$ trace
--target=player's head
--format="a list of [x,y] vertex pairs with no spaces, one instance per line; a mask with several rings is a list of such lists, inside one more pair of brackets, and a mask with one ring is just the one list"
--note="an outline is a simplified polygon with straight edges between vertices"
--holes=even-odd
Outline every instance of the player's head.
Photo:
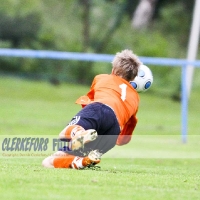
[[114,74],[123,78],[128,81],[129,81],[133,80],[136,76],[137,75],[139,66],[142,64],[137,56],[130,50],[125,49],[125,50],[122,51],[117,53],[114,58],[112,62],[112,74]]

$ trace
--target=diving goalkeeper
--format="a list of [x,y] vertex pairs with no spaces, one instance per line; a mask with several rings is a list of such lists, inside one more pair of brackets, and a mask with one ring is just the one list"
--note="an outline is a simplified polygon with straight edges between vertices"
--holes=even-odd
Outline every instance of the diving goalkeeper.
[[138,68],[142,64],[137,56],[130,50],[126,49],[116,54],[112,62],[112,70],[111,74],[102,74],[95,76],[90,89],[86,96],[81,96],[75,103],[82,105],[82,109],[74,116],[69,124],[60,132],[59,136],[60,140],[68,141],[68,145],[63,147],[57,152],[43,160],[42,164],[44,167],[55,168],[62,168],[83,169],[97,164],[101,161],[101,156],[111,149],[116,145],[123,145],[128,143],[131,139],[132,133],[137,123],[136,115],[138,110],[139,102],[139,96],[136,90],[131,85],[129,82],[135,78],[138,72]]

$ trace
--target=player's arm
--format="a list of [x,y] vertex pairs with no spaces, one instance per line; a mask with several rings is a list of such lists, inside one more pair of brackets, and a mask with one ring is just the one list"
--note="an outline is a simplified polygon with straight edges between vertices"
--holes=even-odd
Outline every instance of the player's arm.
[[137,119],[136,116],[132,116],[129,120],[125,125],[123,129],[118,137],[116,144],[120,146],[123,145],[124,145],[130,142],[132,135],[133,132],[137,123]]

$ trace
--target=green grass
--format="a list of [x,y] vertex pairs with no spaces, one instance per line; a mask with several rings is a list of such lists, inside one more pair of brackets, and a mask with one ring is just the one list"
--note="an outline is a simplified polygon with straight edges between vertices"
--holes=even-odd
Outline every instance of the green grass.
[[185,145],[181,141],[181,106],[179,102],[172,101],[169,97],[149,92],[141,94],[141,101],[138,116],[139,120],[131,142],[126,146],[116,147],[103,156],[100,166],[101,170],[87,170],[45,169],[40,165],[46,154],[52,153],[52,148],[45,152],[39,152],[28,155],[29,152],[7,152],[2,152],[2,139],[6,137],[24,137],[28,136],[37,137],[57,137],[58,133],[64,128],[67,123],[81,107],[73,103],[79,96],[84,94],[88,91],[89,87],[69,84],[63,84],[59,86],[53,86],[48,83],[42,82],[37,82],[16,78],[4,77],[0,77],[0,140],[1,144],[0,159],[0,199],[26,200],[37,199],[84,199],[100,199],[104,200],[109,199],[140,199],[138,200],[153,199],[175,200],[182,199],[199,199],[200,187],[200,150],[199,101],[200,95],[197,87],[193,90],[189,104],[188,141]]
[[186,199],[199,199],[200,164],[200,160],[192,159],[103,159],[101,166],[101,170],[97,171],[91,170],[81,170],[81,171],[61,169],[43,169],[39,164],[42,160],[33,158],[29,159],[14,159],[4,160],[4,163],[1,163],[1,180],[0,185],[1,191],[0,195],[1,199],[74,199],[99,199],[103,200],[110,199],[164,199],[168,200],[173,199],[179,200]]

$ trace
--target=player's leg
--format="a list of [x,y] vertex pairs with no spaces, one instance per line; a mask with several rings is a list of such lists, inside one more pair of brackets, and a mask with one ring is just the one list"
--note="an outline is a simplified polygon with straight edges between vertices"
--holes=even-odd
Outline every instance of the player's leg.
[[70,168],[70,165],[72,161],[74,158],[74,156],[71,157],[70,154],[66,153],[62,151],[59,151],[53,154],[54,155],[49,156],[42,161],[42,165],[45,167],[50,168],[54,168],[57,166],[54,166],[54,161],[57,159],[64,159],[64,157],[66,162],[64,164],[64,160],[62,164],[63,168],[65,167],[66,168]]
[[71,164],[71,167],[74,169],[84,169],[84,168],[89,166],[93,166],[99,163],[100,163],[101,156],[102,154],[97,150],[93,150],[95,151],[91,151],[88,155],[89,156],[83,157],[76,156],[73,160]]
[[42,163],[43,166],[49,168],[67,168],[78,169],[82,169],[89,166],[98,164],[100,162],[101,154],[96,150],[92,151],[91,151],[88,156],[84,157],[80,157],[65,153],[66,152],[59,151],[55,153],[55,154],[44,159]]
[[120,127],[118,121],[114,112],[111,108],[103,104],[97,103],[98,104],[93,103],[89,105],[87,105],[92,107],[92,109],[96,111],[95,114],[92,115],[92,119],[94,123],[99,125],[96,128],[96,129],[98,133],[98,138],[95,140],[89,143],[85,144],[84,149],[88,151],[92,150],[93,149],[97,149],[102,153],[104,154],[111,149],[116,145],[116,142],[120,132]]
[[[84,142],[84,149],[82,149],[84,154],[77,154],[80,156],[87,154],[91,151],[95,149],[97,149],[102,153],[106,153],[106,152],[114,147],[116,143],[118,136],[120,132],[120,128],[115,114],[113,110],[109,107],[101,103],[91,103],[85,107],[76,115],[65,129],[61,132],[60,137],[73,138],[75,131],[79,136],[79,131],[81,132],[83,131],[84,138],[87,138],[82,142],[81,142],[83,138],[75,137],[74,143],[78,148],[83,145],[80,144]],[[91,130],[97,131],[98,135],[94,140],[90,139],[92,135],[91,133],[85,134],[84,129],[85,129],[87,133],[88,130]],[[90,140],[87,139],[88,136]],[[87,140],[91,142],[86,142]],[[84,128],[83,130],[80,129]]]
[[73,151],[84,147],[84,143],[85,144],[92,141],[96,139],[98,135],[97,136],[97,131],[95,129],[91,129],[85,130],[82,126],[78,125],[74,124],[76,125],[69,125],[64,128],[59,135],[59,139],[64,140],[66,140],[64,139],[70,140],[68,148]]

